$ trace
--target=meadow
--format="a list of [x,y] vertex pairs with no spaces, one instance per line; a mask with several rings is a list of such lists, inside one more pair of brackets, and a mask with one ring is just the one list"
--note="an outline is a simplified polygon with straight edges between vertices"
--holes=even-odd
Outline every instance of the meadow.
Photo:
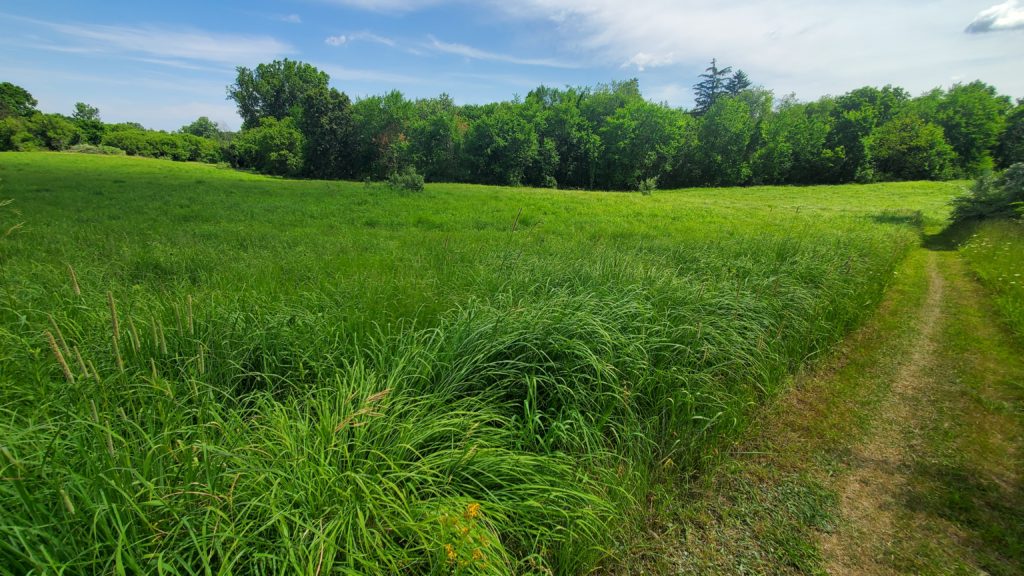
[[431,184],[421,193],[400,193],[378,184],[273,179],[211,166],[132,158],[45,153],[0,154],[0,197],[14,200],[0,212],[2,229],[23,223],[0,241],[0,561],[11,573],[186,573],[431,574],[579,573],[614,564],[652,481],[699,474],[745,427],[759,407],[786,387],[793,372],[813,362],[870,314],[903,257],[925,230],[941,228],[959,182],[658,191],[650,195]]

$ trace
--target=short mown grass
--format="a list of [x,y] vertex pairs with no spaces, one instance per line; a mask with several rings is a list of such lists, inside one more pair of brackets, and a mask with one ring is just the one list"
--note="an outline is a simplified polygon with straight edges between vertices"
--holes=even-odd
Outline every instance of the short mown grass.
[[651,196],[439,185],[413,195],[356,183],[276,180],[204,166],[128,158],[51,154],[0,154],[0,180],[25,226],[0,241],[0,565],[13,572],[396,574],[400,573],[584,573],[618,561],[624,536],[653,476],[695,474],[746,427],[752,413],[788,381],[787,376],[828,349],[872,310],[922,225],[941,220],[958,184],[660,191]]

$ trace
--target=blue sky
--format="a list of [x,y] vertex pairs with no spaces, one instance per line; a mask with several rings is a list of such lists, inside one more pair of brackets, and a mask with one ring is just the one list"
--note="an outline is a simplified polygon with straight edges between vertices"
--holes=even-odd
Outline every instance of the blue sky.
[[692,104],[690,87],[711,58],[747,71],[756,84],[806,100],[867,85],[899,84],[914,92],[980,78],[1013,97],[1024,97],[1024,0],[731,0],[727,2],[680,0],[317,0],[193,1],[162,2],[5,0],[0,6],[0,81],[15,82],[33,93],[44,111],[70,113],[76,100],[96,105],[106,121],[138,121],[152,128],[175,129],[203,114],[236,129],[241,123],[224,94],[235,75],[234,68],[286,57],[311,63],[331,74],[332,84],[355,98],[397,89],[414,98],[449,93],[458,103],[479,103],[521,96],[537,85],[586,85],[637,77],[647,98],[683,107]]

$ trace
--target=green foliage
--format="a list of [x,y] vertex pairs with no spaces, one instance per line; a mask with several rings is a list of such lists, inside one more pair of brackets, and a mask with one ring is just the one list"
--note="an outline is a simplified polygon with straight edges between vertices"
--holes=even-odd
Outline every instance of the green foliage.
[[694,113],[698,115],[702,115],[712,108],[719,98],[730,93],[728,87],[731,81],[732,67],[718,68],[716,59],[713,59],[707,69],[699,76],[702,80],[693,87],[695,104]]
[[768,116],[761,124],[758,138],[760,145],[752,157],[752,170],[755,181],[761,183],[780,184],[818,182],[827,181],[827,175],[834,171],[832,151],[825,148],[831,125],[828,106],[822,103],[812,104],[800,104],[790,96],[781,101],[776,112]]
[[644,179],[640,180],[637,184],[637,188],[640,193],[645,196],[651,195],[657,188],[657,177],[651,177]]
[[873,163],[876,172],[883,180],[941,180],[951,176],[956,155],[952,148],[946,141],[941,128],[933,124],[925,122],[912,112],[899,116],[878,127],[866,140],[867,153]]
[[40,146],[50,150],[64,150],[80,140],[81,134],[75,124],[58,114],[36,114],[29,119],[28,128]]
[[979,81],[966,84],[958,84],[953,86],[937,106],[935,122],[943,128],[947,139],[957,154],[959,167],[964,175],[974,176],[993,167],[992,154],[998,143],[1005,121],[1004,117],[1011,107],[1008,97],[998,95],[996,88]]
[[306,93],[300,102],[301,111],[295,124],[303,136],[304,148],[304,159],[303,174],[310,177],[321,178],[352,178],[356,172],[353,163],[354,140],[355,138],[353,117],[349,97],[333,88],[319,87]]
[[361,173],[376,178],[383,178],[411,163],[412,150],[407,133],[415,113],[414,105],[400,91],[394,90],[383,96],[373,96],[358,101],[351,107],[355,125],[355,152]]
[[953,202],[953,219],[959,221],[1016,216],[1016,205],[1024,201],[1024,162],[1013,165],[1002,173],[986,173],[976,180],[967,194],[957,197]]
[[112,146],[87,144],[77,144],[70,147],[67,151],[77,153],[110,155],[121,156],[126,155],[126,151]]
[[873,168],[866,144],[868,139],[877,126],[884,124],[900,115],[908,106],[909,96],[906,91],[898,87],[886,86],[880,89],[872,87],[862,87],[835,99],[831,109],[831,128],[824,147],[831,156],[828,163],[835,167],[825,181],[830,182],[870,181],[874,179]]
[[746,184],[751,177],[748,149],[755,131],[755,122],[752,116],[750,107],[743,99],[735,97],[723,97],[718,99],[701,118],[699,132],[699,141],[702,154],[701,173],[702,180],[714,185],[731,186]]
[[72,120],[79,122],[83,122],[100,121],[100,112],[98,108],[82,102],[77,102],[75,105],[75,109],[72,115]]
[[295,114],[305,94],[318,89],[328,89],[329,76],[309,64],[285,59],[258,65],[254,70],[237,66],[237,76],[234,84],[230,85],[227,90],[228,98],[236,102],[239,114],[243,120],[243,129],[256,128],[262,119],[269,118],[280,120]]
[[[448,95],[412,101],[397,91],[352,102],[346,94],[328,86],[329,76],[306,63],[284,60],[242,69],[228,91],[245,120],[242,132],[258,128],[262,118],[291,119],[302,138],[301,152],[275,153],[276,162],[256,161],[255,134],[230,152],[234,165],[314,178],[382,180],[412,165],[429,181],[469,182],[577,189],[634,189],[638,181],[656,177],[662,187],[869,182],[881,179],[941,179],[977,173],[995,164],[1003,168],[1021,159],[1024,112],[981,82],[930,91],[915,99],[899,86],[862,87],[845,94],[802,104],[789,95],[776,102],[773,92],[752,86],[746,74],[712,62],[697,87],[698,104],[691,112],[645,101],[636,79],[584,88],[535,88],[522,100],[481,105],[456,105]],[[62,149],[77,143],[116,145],[130,154],[218,162],[233,137],[204,116],[181,128],[182,140],[147,131],[138,124],[103,124],[94,108],[81,103],[70,133],[62,117],[34,115],[0,117],[0,150]],[[289,150],[294,139],[284,131],[276,144]],[[9,100],[32,98],[11,84]],[[106,142],[107,134],[129,131],[137,134],[113,136]]]
[[230,153],[233,164],[237,167],[251,169],[270,175],[293,176],[300,174],[303,168],[303,157],[304,139],[291,117],[280,121],[272,117],[261,119],[258,126],[242,131],[233,141],[230,146]]
[[101,141],[101,145],[122,149],[127,155],[167,159],[177,161],[196,161],[214,163],[221,161],[220,146],[214,141],[189,134],[159,132],[159,131],[140,130],[132,127],[125,127],[121,129],[107,131]]
[[459,181],[465,179],[460,166],[460,157],[468,124],[461,115],[458,107],[448,95],[444,94],[437,98],[419,100],[415,101],[415,115],[408,129],[410,144],[410,154],[415,165],[424,167],[424,177],[431,181]]
[[585,91],[570,88],[561,90],[541,86],[527,96],[525,104],[539,131],[538,135],[551,150],[543,150],[548,158],[557,160],[550,174],[545,175],[566,188],[594,188],[598,182],[598,169],[603,148],[602,140],[583,111],[593,97],[601,99],[603,95],[591,96]]
[[738,70],[726,81],[725,90],[729,95],[736,96],[740,94],[744,91],[752,87],[752,83],[746,73],[742,70]]
[[0,119],[11,117],[29,117],[36,113],[37,100],[25,89],[9,82],[2,82],[0,85]]
[[539,146],[536,133],[532,125],[525,120],[514,105],[506,103],[489,106],[482,116],[475,121],[466,136],[465,145],[471,165],[471,177],[475,180],[484,183],[517,186],[523,183],[526,170],[537,159]]
[[677,111],[638,99],[621,108],[607,121],[600,134],[603,143],[601,168],[597,172],[610,188],[623,190],[636,188],[637,182],[653,178],[672,170],[673,164],[677,159],[687,119]]
[[409,192],[422,192],[424,188],[424,179],[422,175],[418,174],[413,166],[407,166],[402,169],[390,175],[388,179],[388,183],[391,188],[395,190]]
[[218,139],[222,133],[217,123],[205,116],[202,116],[193,122],[180,128],[180,132],[208,139]]
[[1007,116],[1004,130],[1000,136],[996,154],[996,163],[998,168],[1004,169],[1015,163],[1024,162],[1024,100],[1019,100],[1017,105]]

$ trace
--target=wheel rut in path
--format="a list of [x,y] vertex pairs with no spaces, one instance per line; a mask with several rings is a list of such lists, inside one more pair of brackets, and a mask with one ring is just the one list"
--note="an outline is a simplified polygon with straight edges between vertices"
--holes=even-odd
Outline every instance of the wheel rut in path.
[[915,431],[922,406],[916,400],[924,388],[930,386],[928,370],[935,364],[942,324],[945,320],[943,305],[946,283],[935,253],[929,252],[927,264],[928,292],[916,318],[918,332],[892,383],[891,393],[879,407],[874,428],[865,441],[854,447],[850,462],[852,469],[841,489],[838,502],[844,525],[835,532],[824,537],[821,543],[828,573],[833,575],[894,574],[880,556],[899,535],[897,529],[898,499],[909,479]]

